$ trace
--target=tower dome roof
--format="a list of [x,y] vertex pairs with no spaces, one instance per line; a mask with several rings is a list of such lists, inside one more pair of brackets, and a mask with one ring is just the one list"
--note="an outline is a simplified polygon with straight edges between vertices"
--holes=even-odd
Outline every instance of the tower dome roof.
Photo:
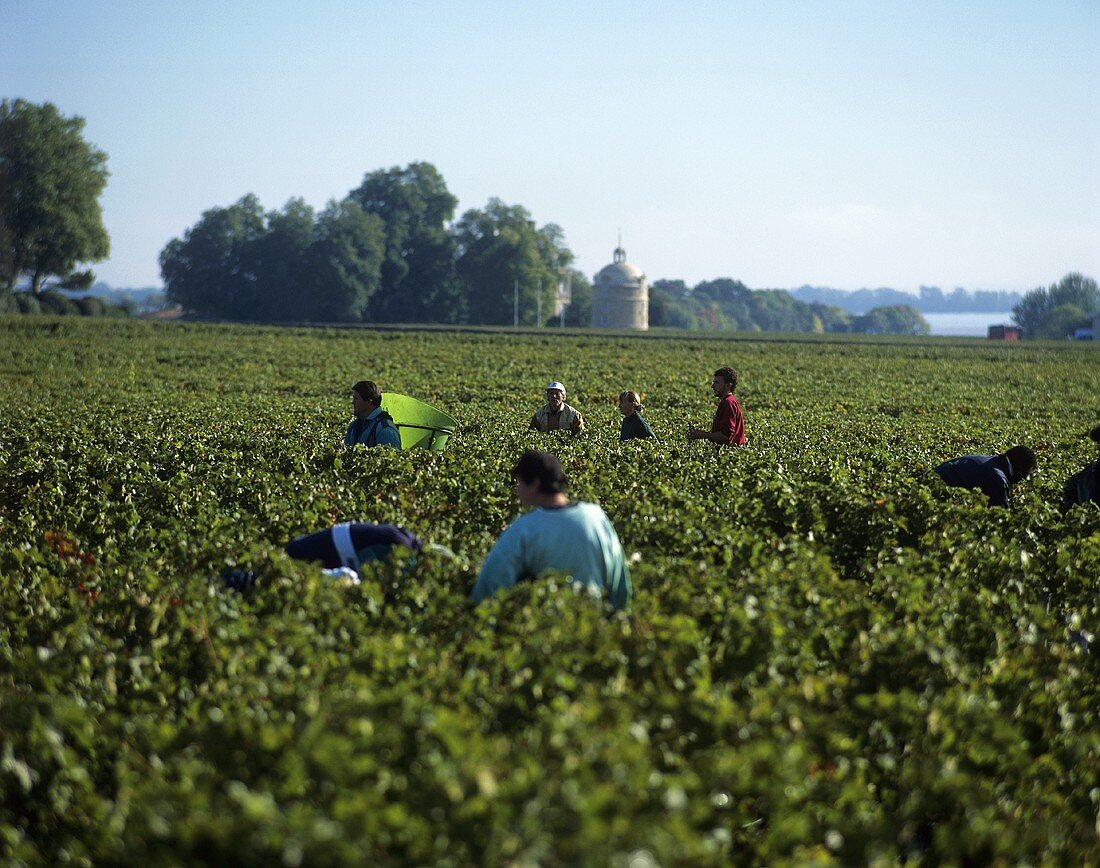
[[645,280],[645,274],[638,268],[625,261],[625,250],[620,246],[614,250],[614,261],[600,270],[595,277],[595,282],[608,285],[638,284]]
[[626,262],[626,255],[620,240],[619,246],[614,250],[614,261],[599,271],[595,276],[592,299],[592,326],[602,328],[635,329],[644,330],[648,328],[648,289],[644,273],[638,268]]

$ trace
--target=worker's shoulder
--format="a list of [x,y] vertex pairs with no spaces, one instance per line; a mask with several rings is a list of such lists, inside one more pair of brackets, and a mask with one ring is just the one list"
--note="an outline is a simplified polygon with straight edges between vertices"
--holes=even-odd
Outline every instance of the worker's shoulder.
[[594,503],[579,501],[571,501],[567,504],[559,507],[540,507],[529,512],[517,519],[517,523],[525,519],[530,525],[547,524],[564,524],[590,521],[595,517],[606,517],[601,507]]
[[979,467],[989,463],[996,456],[972,454],[964,455],[943,461],[938,467]]
[[600,505],[591,502],[575,501],[570,504],[567,520],[580,524],[587,525],[609,523],[609,519]]

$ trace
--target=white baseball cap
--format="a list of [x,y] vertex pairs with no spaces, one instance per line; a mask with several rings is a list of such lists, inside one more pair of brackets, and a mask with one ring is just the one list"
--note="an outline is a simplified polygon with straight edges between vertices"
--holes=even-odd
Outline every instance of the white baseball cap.
[[546,386],[546,391],[553,390],[559,390],[564,394],[566,391],[565,386],[561,383],[557,381],[553,381]]

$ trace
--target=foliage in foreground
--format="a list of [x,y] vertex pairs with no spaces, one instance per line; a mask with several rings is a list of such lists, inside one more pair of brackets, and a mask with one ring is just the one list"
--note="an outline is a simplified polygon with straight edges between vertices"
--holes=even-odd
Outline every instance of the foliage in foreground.
[[[1056,509],[1063,479],[1091,457],[1081,435],[1095,420],[1097,356],[1091,348],[910,341],[895,344],[271,330],[41,318],[0,322],[0,536],[0,856],[10,863],[496,864],[1016,862],[1082,864],[1098,859],[1100,670],[1082,637],[1097,632],[1100,508]],[[568,466],[576,496],[603,503],[635,561],[633,610],[612,616],[549,577],[475,609],[465,601],[480,559],[517,510],[506,473],[522,446],[549,443]],[[280,552],[288,538],[348,518],[399,522],[458,556],[378,567],[360,587],[338,587]],[[364,375],[447,408],[462,424],[444,454],[339,448],[348,413],[347,386]],[[1010,512],[986,508],[979,495],[942,488],[929,469],[944,458],[1019,442],[1040,448],[1040,464]],[[721,452],[682,440],[685,428],[710,418],[709,373],[724,362],[739,366],[750,446]],[[523,427],[548,377],[562,378],[594,429],[585,440],[536,439]],[[614,399],[623,387],[641,390],[661,443],[618,442]],[[209,579],[229,563],[252,566],[264,579],[250,595],[227,592]]]

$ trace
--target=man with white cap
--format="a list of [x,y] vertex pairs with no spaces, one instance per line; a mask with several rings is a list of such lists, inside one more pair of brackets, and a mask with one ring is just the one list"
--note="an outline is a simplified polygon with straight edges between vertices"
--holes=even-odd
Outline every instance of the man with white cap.
[[545,433],[557,430],[565,430],[575,435],[584,432],[585,428],[583,417],[579,411],[565,402],[566,390],[562,382],[554,381],[547,385],[545,392],[546,396],[546,405],[538,410],[531,419],[530,428]]

